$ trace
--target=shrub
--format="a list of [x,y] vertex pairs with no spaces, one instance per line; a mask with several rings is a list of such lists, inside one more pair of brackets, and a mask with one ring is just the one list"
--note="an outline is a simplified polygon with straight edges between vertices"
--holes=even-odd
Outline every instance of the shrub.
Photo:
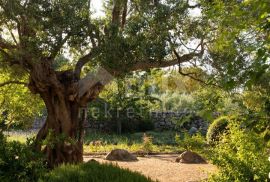
[[22,144],[19,142],[11,141],[13,142],[7,142],[6,137],[0,132],[0,182],[8,182],[12,181],[21,182],[32,182],[37,181],[39,177],[43,175],[46,171],[45,164],[44,166],[44,161],[41,154],[36,152],[32,150],[31,143],[29,139],[26,144]]
[[243,130],[240,126],[236,125],[230,125],[227,135],[221,136],[221,141],[215,146],[212,152],[212,162],[219,167],[219,172],[216,174],[210,177],[209,181],[217,182],[215,181],[224,182],[232,181],[247,182],[252,182],[250,181],[259,182],[265,182],[269,180],[267,180],[270,169],[268,158],[266,143],[263,139],[263,137],[250,130]]
[[146,182],[150,182],[153,181],[149,178],[147,178],[137,172],[132,172],[126,169],[122,169],[118,167],[111,164],[100,164],[97,162],[88,162],[83,164],[77,165],[63,165],[55,169],[40,179],[39,182],[95,182]]
[[222,116],[220,117],[213,121],[213,122],[209,127],[207,133],[207,142],[209,143],[213,143],[219,141],[220,136],[226,132],[230,118],[226,116]]
[[148,153],[153,151],[153,146],[152,139],[154,139],[150,136],[147,136],[146,133],[144,133],[142,138],[143,140],[143,144],[142,149],[143,151]]
[[185,132],[182,139],[179,135],[176,134],[175,139],[175,140],[179,147],[189,151],[199,151],[203,149],[206,144],[205,139],[200,133],[198,133],[194,135],[191,136],[189,133]]

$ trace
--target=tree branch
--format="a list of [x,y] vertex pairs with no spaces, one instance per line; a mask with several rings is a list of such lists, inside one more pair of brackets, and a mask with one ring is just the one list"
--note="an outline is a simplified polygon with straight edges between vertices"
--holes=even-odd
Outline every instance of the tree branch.
[[125,0],[124,5],[124,6],[122,14],[122,18],[121,27],[123,29],[125,25],[126,21],[127,11],[127,6],[128,0]]
[[208,86],[212,86],[216,87],[221,88],[221,87],[215,84],[208,83],[203,80],[193,76],[195,73],[186,73],[182,72],[180,68],[179,67],[179,71],[178,71],[180,75],[188,77],[193,80],[197,81],[203,84]]
[[75,68],[74,72],[75,76],[76,79],[80,79],[81,69],[82,71],[83,66],[87,63],[93,58],[95,57],[94,51],[93,50],[91,51],[87,54],[79,59],[75,67]]
[[120,0],[114,0],[113,3],[112,19],[112,23],[116,25],[119,25],[120,23],[120,11],[121,7],[120,4],[121,6]]
[[67,36],[60,41],[59,40],[59,44],[55,46],[53,51],[51,53],[49,57],[50,59],[54,59],[57,55],[58,53],[69,38],[70,36],[70,34],[67,34],[69,35],[65,35]]
[[18,43],[16,39],[14,34],[13,34],[12,30],[9,26],[8,23],[5,22],[5,24],[13,40],[17,47],[18,45]]
[[181,56],[180,57],[177,53],[177,59],[173,59],[169,61],[162,61],[158,62],[153,60],[141,61],[135,64],[131,67],[130,71],[142,70],[146,70],[152,68],[162,68],[176,65],[182,63],[187,62],[191,60],[195,57],[201,56],[201,52],[199,53],[193,52],[191,53],[185,54]]
[[78,91],[73,98],[75,98],[81,106],[86,105],[89,100],[91,100],[95,99],[104,87],[107,84],[111,81],[112,81],[114,77],[105,69],[101,67],[94,73],[89,73],[83,78],[78,82]]

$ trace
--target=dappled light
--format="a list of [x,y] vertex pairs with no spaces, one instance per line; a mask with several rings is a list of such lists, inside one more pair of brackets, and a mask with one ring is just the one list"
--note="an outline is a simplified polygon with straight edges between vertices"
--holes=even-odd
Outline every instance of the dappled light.
[[270,0],[68,0],[0,0],[0,182],[91,181],[95,182],[110,181],[124,182],[153,181],[167,182],[196,181],[223,182],[265,182],[270,180],[270,33]]

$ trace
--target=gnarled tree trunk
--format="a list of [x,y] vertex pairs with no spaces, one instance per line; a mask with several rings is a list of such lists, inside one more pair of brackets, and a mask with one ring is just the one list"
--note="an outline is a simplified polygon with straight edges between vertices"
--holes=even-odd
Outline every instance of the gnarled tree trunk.
[[[67,72],[55,73],[54,72],[48,73],[50,71],[42,69],[47,72],[46,78],[42,76],[38,77],[37,73],[33,72],[34,77],[30,81],[29,87],[31,91],[40,94],[46,106],[47,112],[47,118],[45,124],[38,133],[36,139],[36,146],[38,150],[42,150],[46,155],[49,167],[54,167],[63,163],[78,163],[83,161],[83,125],[86,115],[85,110],[81,113],[85,116],[80,117],[80,109],[87,106],[87,103],[95,98],[101,90],[100,82],[94,82],[88,86],[84,94],[80,89],[80,83],[74,79],[73,73],[68,76]],[[47,82],[38,80],[37,78],[47,79]]]
[[76,103],[68,101],[64,98],[60,98],[53,93],[43,93],[42,97],[46,105],[48,115],[45,124],[39,133],[37,139],[41,141],[46,139],[44,151],[46,155],[48,162],[49,166],[52,167],[62,163],[75,163],[82,162],[83,148],[82,123],[79,118],[79,107]]

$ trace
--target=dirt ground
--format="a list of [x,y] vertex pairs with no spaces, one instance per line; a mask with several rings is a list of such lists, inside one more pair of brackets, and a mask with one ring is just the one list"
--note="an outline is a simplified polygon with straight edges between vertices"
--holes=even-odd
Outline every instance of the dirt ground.
[[[127,168],[133,171],[137,171],[149,177],[154,180],[157,180],[161,182],[194,182],[202,180],[207,178],[209,174],[214,172],[217,170],[215,166],[211,164],[183,164],[174,162],[178,155],[170,155],[156,155],[145,157],[138,157],[139,161],[135,162],[112,162],[123,168]],[[87,161],[91,159],[94,159],[102,163],[107,162],[111,162],[109,161],[103,160],[105,156],[85,156],[83,160]]]

